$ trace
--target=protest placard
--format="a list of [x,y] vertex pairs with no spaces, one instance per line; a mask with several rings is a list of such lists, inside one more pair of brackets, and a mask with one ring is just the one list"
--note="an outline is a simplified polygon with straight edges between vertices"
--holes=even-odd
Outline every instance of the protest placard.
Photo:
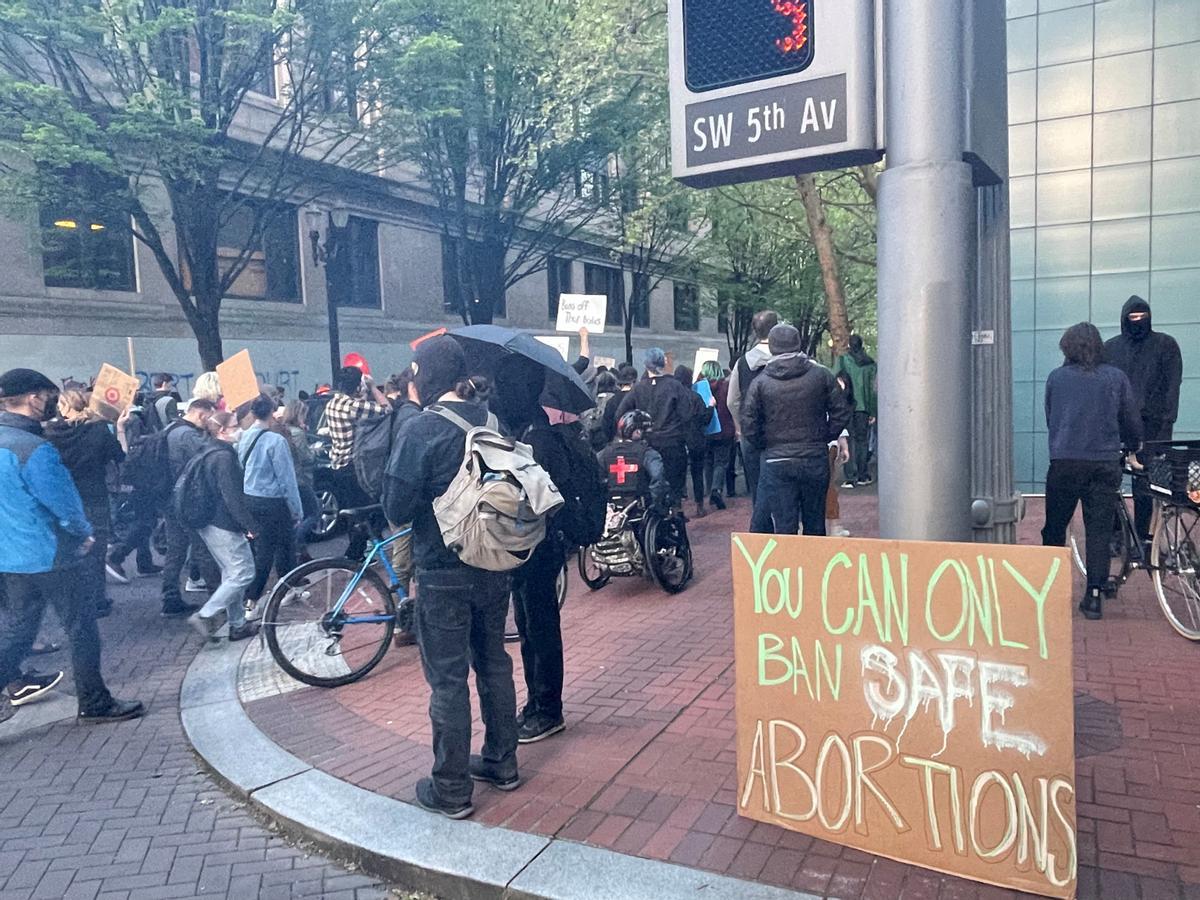
[[700,348],[696,351],[693,368],[693,372],[696,377],[699,376],[702,365],[709,360],[719,361],[720,354],[720,350],[716,348]]
[[564,360],[568,360],[570,339],[565,336],[535,336],[537,340],[555,349],[561,355]]
[[89,403],[89,408],[109,421],[116,421],[120,415],[133,401],[140,386],[140,380],[136,376],[128,374],[113,366],[106,363],[103,364],[95,381]]
[[597,355],[592,357],[592,363],[597,368],[603,366],[610,370],[615,371],[617,364],[616,359],[611,357]]
[[227,409],[234,410],[257,397],[261,390],[248,350],[244,349],[216,366],[216,371],[220,380],[221,390]]
[[893,859],[1006,887],[1061,898],[1075,897],[1077,863],[1071,620],[1071,570],[1065,550],[999,545],[855,540],[740,534],[731,536],[734,579],[738,806],[739,814]]
[[582,328],[587,328],[590,334],[604,334],[608,298],[604,295],[560,294],[556,330],[562,332],[576,333]]

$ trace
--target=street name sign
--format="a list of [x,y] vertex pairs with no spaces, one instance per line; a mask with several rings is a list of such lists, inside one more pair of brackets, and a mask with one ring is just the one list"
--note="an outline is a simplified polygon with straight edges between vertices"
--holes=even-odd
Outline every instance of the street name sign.
[[669,4],[671,126],[673,175],[688,185],[703,187],[823,170],[876,161],[881,156],[877,109],[875,19],[874,0],[672,0]]

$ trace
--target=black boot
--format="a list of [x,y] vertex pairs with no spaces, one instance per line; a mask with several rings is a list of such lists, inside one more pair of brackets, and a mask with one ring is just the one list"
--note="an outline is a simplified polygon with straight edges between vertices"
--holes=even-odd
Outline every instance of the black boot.
[[1096,588],[1089,588],[1079,606],[1079,607],[1085,618],[1092,620],[1098,620],[1102,618],[1102,593],[1100,589]]

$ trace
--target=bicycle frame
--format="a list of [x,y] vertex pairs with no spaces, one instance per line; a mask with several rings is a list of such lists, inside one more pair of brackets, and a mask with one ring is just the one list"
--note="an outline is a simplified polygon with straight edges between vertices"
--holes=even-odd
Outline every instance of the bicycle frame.
[[406,595],[388,555],[381,552],[400,538],[410,534],[412,530],[410,526],[380,540],[374,541],[357,573],[343,591],[330,613],[331,620],[343,625],[348,624],[362,624],[387,622],[396,618],[394,614],[368,615],[341,617],[342,610],[364,575],[376,559],[380,561],[388,574],[389,582],[389,589],[396,593],[400,601],[404,600]]

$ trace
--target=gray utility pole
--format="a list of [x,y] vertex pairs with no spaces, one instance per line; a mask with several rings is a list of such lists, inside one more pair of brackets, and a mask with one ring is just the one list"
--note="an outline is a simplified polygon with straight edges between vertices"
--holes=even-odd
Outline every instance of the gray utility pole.
[[963,541],[971,539],[971,302],[974,291],[975,205],[972,168],[963,158],[967,137],[964,73],[964,0],[884,0],[884,64],[887,168],[879,178],[878,227],[880,531],[883,538]]

